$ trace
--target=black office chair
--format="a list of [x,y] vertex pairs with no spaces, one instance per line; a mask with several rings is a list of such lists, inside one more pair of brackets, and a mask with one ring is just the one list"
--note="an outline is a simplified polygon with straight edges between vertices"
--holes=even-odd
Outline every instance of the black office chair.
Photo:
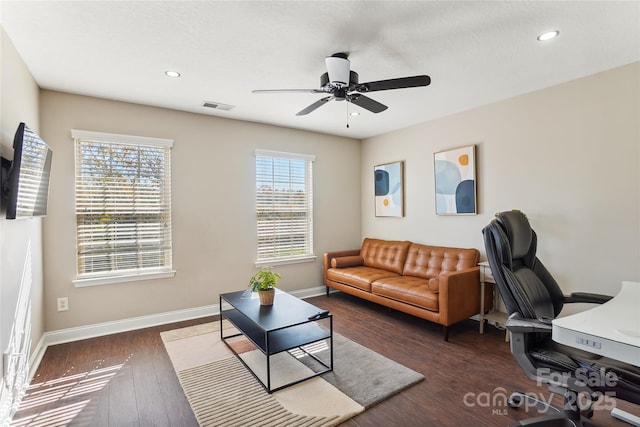
[[511,334],[511,352],[527,376],[531,379],[548,385],[550,391],[564,395],[564,408],[561,410],[533,397],[529,394],[514,392],[509,399],[509,407],[518,407],[524,403],[546,411],[545,415],[512,424],[512,426],[545,426],[549,427],[595,425],[588,422],[593,414],[592,404],[601,396],[609,396],[640,404],[640,369],[636,367],[556,343],[551,339],[552,321],[561,311],[565,303],[604,303],[612,297],[597,294],[577,293],[565,296],[554,279],[536,256],[537,237],[526,216],[517,210],[497,214],[495,219],[482,230],[489,264],[509,316],[506,325]]

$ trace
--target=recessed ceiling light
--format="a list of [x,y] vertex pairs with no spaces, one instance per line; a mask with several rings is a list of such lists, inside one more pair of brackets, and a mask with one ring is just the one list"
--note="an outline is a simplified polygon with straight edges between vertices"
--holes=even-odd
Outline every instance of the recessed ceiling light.
[[358,116],[361,114],[358,112],[350,112],[350,114],[349,112],[350,116]]
[[181,76],[181,74],[180,73],[176,71],[168,70],[169,71],[165,71],[165,75],[169,77],[176,78]]
[[552,39],[558,36],[559,35],[559,31],[555,30],[551,31],[548,31],[540,34],[537,38],[538,41],[547,41]]

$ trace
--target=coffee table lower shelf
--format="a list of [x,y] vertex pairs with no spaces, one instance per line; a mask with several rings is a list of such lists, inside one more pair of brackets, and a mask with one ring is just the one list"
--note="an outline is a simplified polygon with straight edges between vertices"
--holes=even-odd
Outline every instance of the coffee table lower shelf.
[[[224,330],[221,324],[221,339],[233,353],[262,385],[269,394],[299,383],[333,370],[333,358],[332,319],[331,315],[318,320],[310,321],[284,327],[276,330],[266,331],[247,317],[237,309],[221,311],[220,321],[227,319],[239,332],[224,337]],[[312,373],[288,382],[274,387],[272,383],[272,370],[271,357],[287,351],[295,359],[297,357],[291,353],[298,351],[315,360],[319,370],[316,371],[307,366]],[[243,336],[252,343],[266,358],[266,378],[261,378],[256,371],[234,348],[232,341]],[[324,341],[329,341],[325,350],[329,352],[329,362],[325,361],[313,354],[317,348],[309,349]],[[328,323],[328,329],[322,328],[319,323]]]

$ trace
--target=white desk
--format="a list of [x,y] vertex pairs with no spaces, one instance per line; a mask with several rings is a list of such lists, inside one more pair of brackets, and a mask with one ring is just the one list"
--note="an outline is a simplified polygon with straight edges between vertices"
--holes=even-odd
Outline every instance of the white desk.
[[624,281],[621,290],[612,300],[591,309],[579,313],[552,320],[552,334],[553,340],[559,343],[604,356],[640,367],[640,283]]
[[[640,283],[624,281],[621,290],[614,298],[596,307],[576,314],[552,320],[552,338],[556,342],[630,364],[636,366],[640,366]],[[636,426],[640,426],[640,417],[614,407],[611,415]]]

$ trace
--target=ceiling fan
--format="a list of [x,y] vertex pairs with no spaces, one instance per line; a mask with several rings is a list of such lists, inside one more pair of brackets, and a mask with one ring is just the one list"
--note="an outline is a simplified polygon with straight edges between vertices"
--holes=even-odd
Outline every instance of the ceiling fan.
[[256,94],[269,93],[312,93],[329,94],[298,112],[297,116],[307,115],[331,100],[350,102],[374,113],[379,113],[387,109],[388,107],[362,94],[377,91],[426,86],[430,84],[431,80],[429,76],[423,75],[375,81],[364,83],[358,83],[358,74],[350,69],[350,62],[346,53],[336,53],[324,59],[328,71],[320,76],[320,89],[287,89],[255,90],[251,91]]

